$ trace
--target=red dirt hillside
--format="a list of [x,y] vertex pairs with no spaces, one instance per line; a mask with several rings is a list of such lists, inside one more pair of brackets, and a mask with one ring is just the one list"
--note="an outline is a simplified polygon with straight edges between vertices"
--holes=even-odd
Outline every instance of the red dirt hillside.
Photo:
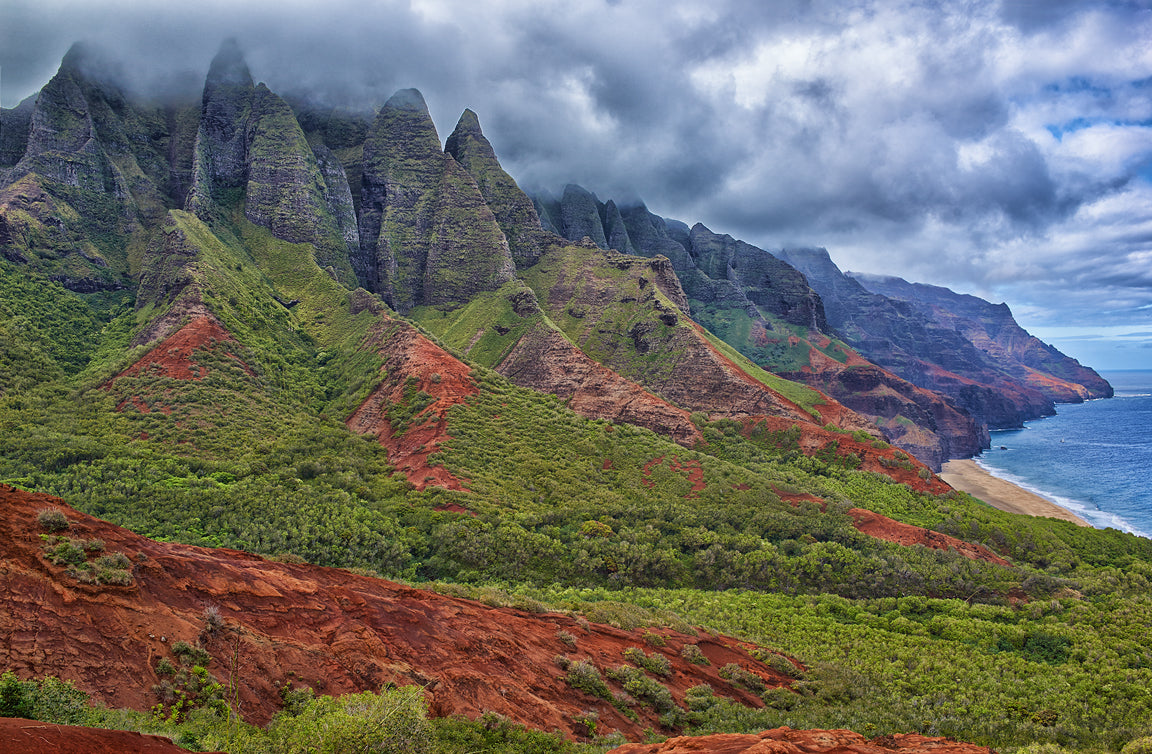
[[137,754],[186,754],[187,750],[175,745],[167,738],[124,731],[108,730],[51,724],[23,719],[0,718],[0,754],[90,754],[128,753]]
[[[182,380],[199,379],[203,377],[193,359],[194,352],[199,349],[212,349],[236,340],[212,314],[199,314],[177,331],[156,345],[141,358],[117,377],[136,376],[146,373],[155,373],[161,376]],[[226,350],[226,355],[236,360],[238,364],[251,374],[250,368],[231,352]]]
[[896,734],[867,741],[862,735],[845,730],[820,731],[816,730],[792,730],[786,726],[756,734],[720,734],[697,737],[679,737],[657,744],[628,744],[612,750],[607,754],[684,754],[705,752],[712,754],[995,754],[990,748],[937,737],[927,737],[916,734]]
[[[175,663],[174,642],[200,643],[212,656],[207,669],[226,684],[230,665],[236,661],[241,715],[262,725],[280,708],[279,684],[307,685],[326,695],[377,689],[386,683],[423,685],[431,714],[478,716],[489,709],[538,730],[587,731],[572,720],[592,709],[599,715],[601,733],[615,728],[634,740],[660,725],[652,707],[637,706],[638,722],[629,721],[608,703],[570,688],[554,658],[560,654],[594,663],[602,671],[625,663],[624,650],[634,646],[664,656],[671,665],[671,674],[662,680],[682,706],[686,689],[706,682],[718,693],[750,706],[761,706],[759,698],[719,678],[718,669],[734,661],[775,688],[791,681],[748,655],[751,644],[712,635],[691,636],[657,628],[667,645],[648,648],[641,633],[586,622],[564,615],[491,607],[337,569],[274,562],[241,552],[155,542],[67,508],[59,499],[0,485],[0,649],[8,668],[23,678],[53,675],[69,680],[107,705],[145,710],[156,702],[151,689],[160,679],[154,669],[162,657]],[[46,559],[37,513],[47,507],[61,508],[70,524],[65,536],[79,540],[102,539],[105,554],[123,553],[131,562],[132,584],[125,586],[83,584]],[[712,665],[692,665],[679,654],[686,644],[697,644]],[[224,625],[214,629],[206,615],[212,607]]]
[[[428,456],[436,452],[440,443],[448,439],[446,411],[479,391],[470,375],[471,369],[406,323],[391,319],[380,313],[381,323],[371,337],[371,347],[376,348],[384,361],[381,369],[386,378],[345,422],[351,431],[376,436],[388,452],[389,460],[419,490],[430,484],[454,490],[464,489],[466,482],[458,479],[441,466],[430,466],[427,462]],[[430,404],[412,418],[410,428],[394,428],[387,418],[388,407],[413,401],[419,392],[431,397]]]
[[982,545],[966,542],[942,533],[899,522],[871,511],[852,507],[848,512],[853,519],[855,528],[863,533],[876,538],[907,546],[919,544],[932,549],[945,550],[954,550],[967,558],[1009,567],[1012,565]]

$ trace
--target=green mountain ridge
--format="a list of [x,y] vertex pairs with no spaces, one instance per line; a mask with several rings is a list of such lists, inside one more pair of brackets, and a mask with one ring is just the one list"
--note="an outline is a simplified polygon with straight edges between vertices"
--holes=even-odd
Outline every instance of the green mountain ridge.
[[[496,588],[592,616],[660,615],[781,645],[818,670],[785,695],[765,695],[763,709],[740,711],[718,703],[696,717],[670,715],[657,735],[793,725],[944,734],[1010,750],[1112,751],[1152,731],[1152,658],[1138,633],[1151,616],[1152,542],[1119,532],[1009,515],[947,488],[921,462],[883,440],[877,417],[895,422],[918,405],[925,421],[945,422],[943,404],[908,390],[884,412],[858,414],[826,392],[790,379],[819,363],[851,392],[881,394],[898,383],[824,330],[826,302],[795,269],[727,236],[667,222],[642,207],[601,206],[574,188],[568,214],[520,192],[468,110],[442,148],[420,93],[402,89],[370,119],[288,102],[253,80],[236,44],[226,43],[209,71],[200,108],[133,102],[70,54],[34,106],[0,116],[0,481],[60,496],[74,507],[155,539],[231,548],[443,585],[471,597]],[[859,510],[907,525],[919,545],[864,533]],[[1003,660],[1014,677],[1043,679],[1001,690],[989,674]],[[555,232],[588,227],[591,244]],[[975,544],[996,556],[981,560],[961,551]],[[7,668],[28,679],[34,666]]]

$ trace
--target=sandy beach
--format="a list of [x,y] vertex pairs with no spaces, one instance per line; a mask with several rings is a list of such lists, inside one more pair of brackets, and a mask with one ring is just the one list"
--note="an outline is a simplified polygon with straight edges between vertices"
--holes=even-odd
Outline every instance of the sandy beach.
[[1071,512],[1039,496],[1011,483],[993,476],[971,460],[953,460],[945,463],[939,476],[954,488],[968,493],[1001,510],[1014,513],[1068,520],[1083,526],[1091,525]]

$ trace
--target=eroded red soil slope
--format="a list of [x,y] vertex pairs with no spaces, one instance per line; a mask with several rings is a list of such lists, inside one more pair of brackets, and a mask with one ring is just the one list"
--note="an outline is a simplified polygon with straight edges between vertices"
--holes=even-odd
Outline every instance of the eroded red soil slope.
[[251,369],[229,350],[228,343],[236,343],[232,336],[213,315],[205,313],[196,316],[174,333],[148,351],[145,355],[117,377],[150,374],[184,380],[203,378],[206,374],[193,358],[195,350],[225,348],[224,353],[251,374]]
[[110,754],[115,753],[150,754],[185,754],[187,750],[175,745],[167,738],[124,731],[108,730],[49,724],[31,720],[0,718],[0,754]]
[[899,734],[868,740],[861,735],[845,730],[795,730],[783,727],[756,734],[721,734],[698,737],[677,737],[658,744],[628,744],[612,750],[608,754],[682,754],[706,752],[710,754],[894,754],[995,754],[989,748],[938,737],[927,737],[916,734]]
[[775,417],[755,416],[745,421],[744,430],[746,435],[755,427],[772,431],[786,431],[795,427],[801,431],[797,441],[800,450],[806,455],[832,454],[844,457],[853,454],[860,459],[860,469],[875,472],[886,476],[917,491],[941,495],[953,489],[937,476],[923,463],[899,449],[871,440],[864,442],[857,440],[852,434],[826,429],[813,424],[794,422]]
[[[459,490],[466,488],[466,480],[459,480],[442,467],[428,465],[428,458],[448,436],[446,411],[479,391],[470,375],[471,369],[406,323],[390,319],[381,313],[381,323],[373,334],[371,344],[385,360],[382,369],[384,380],[345,422],[352,431],[376,436],[389,452],[389,460],[418,490],[430,485]],[[427,405],[413,416],[407,426],[394,426],[387,415],[390,407],[407,404],[415,400],[427,401]]]
[[982,545],[967,542],[944,534],[919,527],[902,523],[868,510],[853,508],[847,512],[852,516],[856,529],[873,537],[907,546],[919,544],[933,549],[954,550],[967,558],[1007,566],[1012,565]]
[[[254,723],[266,723],[280,707],[279,685],[308,686],[327,694],[379,689],[384,683],[423,685],[432,715],[479,715],[488,709],[540,730],[560,729],[574,736],[587,729],[572,720],[590,710],[598,712],[601,732],[616,728],[633,740],[660,726],[652,707],[636,707],[638,722],[626,719],[610,704],[570,688],[554,659],[561,654],[590,661],[603,671],[625,663],[624,650],[634,646],[667,658],[672,674],[662,679],[680,705],[688,688],[706,682],[718,693],[757,707],[760,699],[720,679],[717,669],[734,662],[761,677],[768,686],[783,686],[791,680],[748,656],[749,644],[713,635],[690,636],[658,628],[667,645],[648,647],[641,632],[587,623],[565,615],[493,607],[330,568],[274,562],[241,552],[154,542],[67,508],[59,499],[0,486],[0,652],[9,668],[23,678],[54,675],[71,681],[107,705],[146,709],[156,702],[151,688],[160,681],[155,669],[161,657],[177,663],[171,649],[175,641],[200,642],[212,657],[208,670],[226,684],[234,663],[242,715]],[[123,553],[131,560],[131,586],[83,585],[45,558],[37,512],[46,507],[59,507],[69,519],[68,538],[104,541],[104,553]],[[688,643],[697,644],[711,665],[688,663],[679,652]],[[218,611],[224,626],[213,630],[205,616],[209,607]]]

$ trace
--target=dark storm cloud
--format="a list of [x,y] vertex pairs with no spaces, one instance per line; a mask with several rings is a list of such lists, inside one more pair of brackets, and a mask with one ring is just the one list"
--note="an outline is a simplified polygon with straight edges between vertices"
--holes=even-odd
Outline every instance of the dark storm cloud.
[[[199,80],[223,37],[237,37],[255,77],[281,93],[308,92],[339,105],[379,106],[396,88],[421,88],[443,139],[465,106],[475,110],[508,171],[526,186],[557,188],[577,181],[603,198],[641,196],[656,213],[710,226],[769,248],[787,243],[827,246],[841,266],[904,275],[990,295],[1010,291],[1036,320],[1092,315],[1092,294],[1131,307],[1116,316],[1147,321],[1152,248],[1147,218],[1152,192],[1146,177],[1152,160],[1152,16],[1147,3],[1118,0],[978,0],[960,3],[901,0],[696,1],[630,0],[456,2],[444,0],[308,3],[298,1],[186,4],[6,0],[0,40],[5,107],[48,80],[71,41],[87,37],[122,56],[133,87],[153,90]],[[1059,281],[1075,279],[1076,292],[1060,297]],[[1050,301],[1076,302],[1078,313]]]

